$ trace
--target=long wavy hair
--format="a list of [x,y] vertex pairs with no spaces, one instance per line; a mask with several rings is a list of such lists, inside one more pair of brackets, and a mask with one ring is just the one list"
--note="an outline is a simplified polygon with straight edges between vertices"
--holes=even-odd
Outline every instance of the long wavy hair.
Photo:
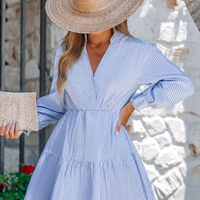
[[[74,63],[79,59],[83,50],[85,42],[85,35],[80,33],[76,33],[74,32],[68,31],[67,35],[63,38],[61,39],[63,40],[61,46],[63,47],[64,46],[65,51],[61,57],[58,63],[58,75],[56,84],[57,90],[61,99],[63,99],[63,88],[67,80],[67,70],[70,69],[73,64]],[[127,25],[127,20],[125,20],[125,21],[116,26],[112,28],[111,29],[112,33],[115,33],[116,29],[126,36],[133,36],[129,33]]]

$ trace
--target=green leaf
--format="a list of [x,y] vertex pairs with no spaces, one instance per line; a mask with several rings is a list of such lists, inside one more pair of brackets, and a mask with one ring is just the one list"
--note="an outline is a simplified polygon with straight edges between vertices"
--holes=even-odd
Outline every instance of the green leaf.
[[25,196],[26,191],[32,175],[31,173],[30,175],[26,173],[27,174],[17,172],[13,172],[11,173],[0,175],[0,181],[3,186],[4,186],[4,190],[0,192],[0,200],[23,200]]

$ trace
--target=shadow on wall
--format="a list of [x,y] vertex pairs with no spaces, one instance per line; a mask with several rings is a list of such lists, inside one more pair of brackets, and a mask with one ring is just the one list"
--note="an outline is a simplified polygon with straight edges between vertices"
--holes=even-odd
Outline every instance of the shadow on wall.
[[[135,111],[127,124],[126,128],[130,136],[142,159],[156,195],[158,200],[198,200],[200,195],[200,106],[199,104],[200,90],[200,34],[189,13],[183,0],[167,0],[163,1],[157,0],[147,0],[139,10],[133,16],[128,19],[128,25],[130,33],[134,36],[155,44],[167,58],[183,70],[194,82],[196,90],[192,96],[170,108],[154,109],[150,107],[144,109],[139,113]],[[144,90],[148,86],[143,86],[136,92],[138,93]]]

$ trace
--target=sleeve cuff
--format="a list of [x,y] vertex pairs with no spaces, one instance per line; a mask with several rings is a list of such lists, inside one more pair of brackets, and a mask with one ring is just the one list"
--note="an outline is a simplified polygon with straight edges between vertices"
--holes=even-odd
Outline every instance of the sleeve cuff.
[[130,100],[135,109],[135,110],[139,112],[140,111],[144,108],[149,106],[147,102],[145,100],[143,92],[140,93],[136,95],[131,97]]
[[26,130],[22,132],[24,133],[24,134],[28,136],[29,136],[31,131]]

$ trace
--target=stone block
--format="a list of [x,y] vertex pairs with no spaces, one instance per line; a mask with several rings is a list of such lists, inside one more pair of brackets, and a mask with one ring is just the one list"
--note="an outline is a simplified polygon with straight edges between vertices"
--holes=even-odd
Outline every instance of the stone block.
[[149,178],[150,182],[152,183],[155,179],[159,177],[159,173],[156,169],[154,165],[149,165],[144,163],[144,166]]
[[180,46],[172,47],[172,49],[170,51],[170,60],[173,62],[186,62],[184,61],[188,58],[190,51],[190,49],[185,47],[183,46],[185,45],[178,45]]
[[10,42],[6,42],[5,45],[5,58],[6,62],[10,65],[15,65],[16,63],[16,49],[15,45],[13,41],[8,41]]
[[161,51],[163,55],[167,57],[168,56],[169,48],[166,47],[158,43],[156,43],[156,45],[160,51]]
[[[20,53],[21,55],[20,48],[20,40],[16,41],[15,42],[15,43],[13,47],[13,55],[16,60],[16,63],[19,67],[20,63]],[[28,41],[30,40],[26,39],[25,56],[25,63],[26,63],[28,62],[30,58],[30,54],[28,46]]]
[[141,158],[142,156],[142,146],[141,142],[136,141],[138,140],[133,140],[133,144],[135,147],[140,156]]
[[11,7],[8,7],[6,10],[6,18],[9,20],[17,20],[15,19],[20,20],[20,14],[21,10],[19,5]]
[[165,123],[162,117],[158,116],[156,116],[151,118],[147,117],[143,117],[142,120],[143,123],[145,128],[149,134],[151,136],[152,136],[156,135],[165,131],[166,129]]
[[187,8],[184,0],[182,0],[178,2],[179,8],[179,13],[180,17],[186,20],[189,20],[187,19],[191,20],[192,18],[190,14],[188,9]]
[[155,140],[156,138],[158,145],[159,143],[160,149],[164,149],[163,148],[168,146],[171,144],[172,144],[171,138],[169,132],[167,131],[163,132],[165,133],[155,136]]
[[32,31],[33,33],[35,29],[34,24],[35,26],[34,19],[35,18],[30,18],[26,19],[26,35],[28,35],[32,33]]
[[176,168],[172,170],[167,172],[164,176],[161,176],[157,179],[156,180],[153,185],[154,185],[156,193],[158,194],[159,199],[167,199],[175,192],[179,189],[182,184],[182,178],[180,173],[178,169],[177,170]]
[[183,121],[183,120],[175,118],[169,117],[165,117],[164,119],[167,124],[168,124],[169,128],[170,131],[173,136],[174,139],[177,143],[184,144],[186,143],[187,139],[186,125]]
[[28,79],[38,79],[39,77],[39,71],[38,66],[35,60],[36,59],[31,59],[33,60],[30,60],[27,64],[25,68],[25,78]]
[[31,36],[30,42],[31,40],[31,46],[32,56],[34,56],[34,57],[40,54],[40,32],[39,31],[35,31]]
[[[129,31],[131,34],[132,35],[136,37],[143,38],[146,40],[150,39],[151,38],[155,38],[154,34],[154,30],[151,29],[148,25],[145,20],[145,18],[140,17],[142,16],[135,17],[137,16],[133,15],[129,18],[128,22],[129,26]],[[141,27],[139,30],[138,27]]]
[[189,154],[189,152],[187,148],[185,147],[170,145],[170,146],[163,148],[159,153],[154,162],[156,166],[160,167],[160,169],[166,169],[177,165],[181,163],[183,159],[185,159]]
[[165,21],[171,21],[175,22],[177,19],[178,18],[179,20],[179,10],[170,10],[168,15],[166,15],[166,17]]
[[5,85],[6,91],[9,91],[18,92],[20,88],[20,69],[16,67],[8,66],[6,66],[5,71]]
[[178,4],[178,0],[166,0],[166,4],[168,8],[173,9],[177,9]]
[[184,102],[182,101],[180,102],[175,105],[171,107],[165,107],[160,109],[156,109],[160,111],[159,115],[162,117],[169,116],[175,117],[180,114],[181,114],[185,111],[184,106]]
[[153,138],[147,137],[143,139],[142,142],[142,157],[144,161],[151,161],[156,157],[159,152],[159,147],[155,139]]
[[[8,7],[8,9],[6,11],[6,18],[9,20],[17,20],[15,19],[20,20],[21,18],[21,5],[17,4],[16,6]],[[26,20],[29,17],[33,17],[38,14],[38,3],[34,2],[31,2],[26,4]]]
[[33,92],[34,90],[34,82],[29,82],[25,84],[25,88],[26,92]]
[[179,20],[178,22],[179,24],[177,28],[176,27],[177,33],[175,37],[175,42],[182,42],[187,41],[188,28],[187,25],[188,25],[187,21],[185,21]]
[[169,42],[167,43],[174,42],[175,34],[175,30],[176,30],[174,22],[162,22],[160,26],[160,32],[158,36],[158,40],[160,41]]
[[147,114],[147,108],[142,109],[140,112],[139,112],[135,110],[134,111],[131,116],[131,117],[136,118],[134,117],[146,116]]
[[167,42],[167,43],[171,44],[175,42],[182,42],[187,41],[188,33],[188,23],[184,21],[179,20],[178,23],[174,23],[173,21],[169,21],[161,22],[160,31],[158,36],[158,40],[163,42]]
[[132,125],[130,129],[130,131],[129,131],[132,136],[137,135],[140,137],[138,138],[142,138],[146,137],[146,130],[145,130],[141,121],[142,120],[136,120],[132,119]]
[[184,197],[187,196],[185,194],[187,193],[187,189],[184,183],[171,195],[173,196],[170,196],[168,200],[185,200],[188,199]]
[[20,30],[19,26],[20,28],[20,23],[17,19],[17,21],[8,21],[6,24],[6,39],[9,40],[15,40],[20,38]]
[[26,16],[31,17],[33,17],[38,14],[38,3],[36,2],[30,2],[32,3],[27,3],[26,8]]
[[7,7],[8,6],[12,6],[12,5],[20,3],[20,0],[6,0]]
[[37,15],[34,17],[34,21],[35,29],[39,29],[40,27],[40,15]]

